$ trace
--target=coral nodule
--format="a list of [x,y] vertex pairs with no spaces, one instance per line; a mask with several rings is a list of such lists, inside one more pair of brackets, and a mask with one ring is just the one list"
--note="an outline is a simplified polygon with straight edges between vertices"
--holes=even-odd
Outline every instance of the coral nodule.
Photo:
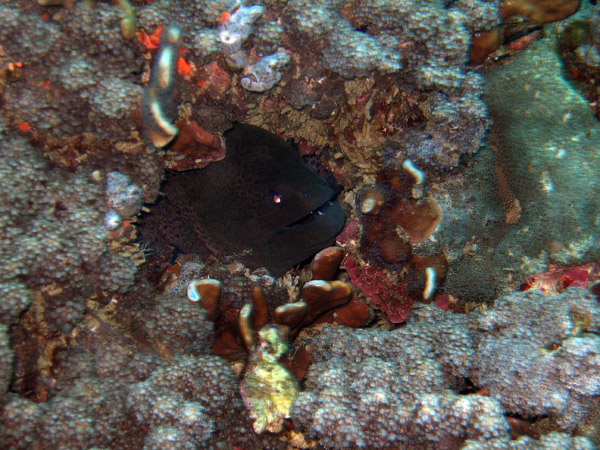
[[[356,204],[362,222],[361,251],[364,259],[375,267],[368,267],[366,271],[359,268],[355,260],[350,257],[346,264],[352,280],[360,287],[376,306],[384,310],[392,322],[400,322],[406,319],[414,301],[432,301],[437,290],[445,280],[448,265],[444,253],[439,253],[429,256],[421,256],[413,253],[413,245],[422,243],[434,233],[442,218],[442,212],[437,202],[431,197],[424,194],[425,174],[414,166],[413,162],[407,159],[401,164],[384,168],[380,171],[375,185],[363,188],[357,195]],[[399,286],[391,286],[386,274],[376,271],[376,267],[406,271],[405,281]],[[379,278],[379,282],[371,283],[369,279]],[[381,286],[373,289],[369,285]]]

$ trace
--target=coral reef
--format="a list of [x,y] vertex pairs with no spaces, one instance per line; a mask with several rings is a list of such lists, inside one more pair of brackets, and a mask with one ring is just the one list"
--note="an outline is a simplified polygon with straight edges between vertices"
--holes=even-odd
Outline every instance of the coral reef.
[[415,299],[411,299],[406,288],[406,284],[401,281],[395,272],[391,274],[372,266],[362,264],[350,255],[345,262],[345,268],[349,275],[351,282],[354,286],[359,287],[372,306],[381,310],[385,313],[387,318],[393,323],[400,323],[405,321],[412,311]]
[[[305,382],[306,391],[300,393],[292,409],[292,419],[296,425],[318,439],[325,448],[474,448],[537,448],[541,443],[524,436],[511,443],[506,413],[534,416],[548,414],[554,426],[561,430],[569,430],[589,412],[586,406],[599,391],[598,376],[598,322],[600,310],[595,299],[580,289],[571,288],[558,296],[548,298],[537,292],[514,294],[498,299],[496,308],[482,314],[448,314],[428,305],[417,310],[406,326],[392,331],[327,328],[311,340],[313,362]],[[548,448],[561,448],[562,442],[570,442],[571,448],[592,448],[592,444],[585,438],[574,439],[564,434],[554,434],[542,438]],[[469,378],[488,394],[461,395]]]
[[460,443],[469,438],[473,440],[507,437],[508,426],[499,403],[493,399],[475,395],[460,398],[445,386],[458,386],[458,381],[452,379],[455,372],[460,377],[465,371],[463,366],[471,364],[475,349],[467,317],[458,315],[446,316],[446,322],[442,318],[443,313],[425,307],[408,326],[391,332],[379,330],[358,330],[353,332],[343,328],[325,330],[312,340],[313,360],[306,382],[306,391],[300,394],[292,410],[293,422],[318,438],[326,447],[341,448],[388,448],[394,444],[400,448],[460,448]]
[[[246,6],[240,5],[231,13],[225,12],[219,27],[220,50],[226,55],[226,61],[229,67],[235,69],[244,69],[245,76],[240,80],[240,85],[249,91],[258,92],[263,92],[272,88],[282,79],[281,71],[288,65],[290,58],[288,54],[283,51],[264,56],[259,59],[245,53],[242,46],[253,32],[254,23],[265,13],[265,7],[260,5]],[[275,29],[275,34],[267,33],[266,37],[270,34],[274,42],[278,41],[279,30]]]
[[[372,312],[368,305],[354,294],[350,284],[335,279],[343,256],[343,250],[338,247],[330,247],[319,252],[311,262],[312,279],[303,284],[296,301],[289,302],[287,289],[273,278],[256,274],[245,277],[243,265],[232,272],[222,266],[204,266],[192,263],[184,264],[173,291],[173,295],[181,295],[184,291],[195,309],[201,306],[206,312],[206,316],[216,323],[216,342],[212,349],[213,353],[235,361],[253,353],[257,332],[269,323],[286,328],[286,336],[293,340],[303,328],[323,322],[332,322],[354,327],[366,326],[372,319]],[[300,372],[304,368],[294,368]]]
[[[326,0],[315,2],[299,0],[290,2],[286,11],[290,26],[306,43],[317,44],[315,48],[321,56],[326,67],[348,78],[368,75],[372,71],[377,70],[382,73],[396,72],[401,69],[411,72],[421,86],[457,86],[463,76],[455,68],[464,63],[468,48],[468,41],[465,26],[479,26],[483,28],[494,20],[494,13],[488,9],[488,15],[482,13],[483,23],[475,25],[468,22],[482,19],[463,13],[466,8],[447,11],[435,4],[424,6],[418,2],[405,1],[400,4],[384,1],[354,2],[348,3]],[[411,46],[424,46],[428,50],[420,54],[409,54],[403,44],[410,41]],[[429,23],[426,28],[418,25],[425,22]],[[494,4],[487,4],[488,8],[493,8]],[[331,34],[337,38],[330,39]]]
[[207,320],[205,311],[200,304],[188,301],[186,297],[176,294],[162,296],[159,300],[151,305],[135,308],[129,313],[132,326],[135,331],[134,337],[139,341],[149,343],[163,355],[169,357],[205,353],[206,349],[211,347],[214,341],[213,325],[211,321]]
[[[598,296],[598,191],[597,124],[563,74],[585,84],[591,102],[597,89],[598,6],[585,5],[575,19],[543,30],[539,23],[563,18],[579,7],[578,1],[532,0],[303,0],[247,2],[232,0],[117,0],[113,1],[3,0],[0,9],[0,254],[5,265],[0,278],[0,447],[14,449],[282,449],[286,448],[485,449],[590,449],[599,442],[600,390],[600,311],[594,294]],[[144,220],[158,210],[159,190],[170,200],[169,180],[210,172],[236,156],[226,141],[233,135],[241,147],[240,175],[222,172],[212,186],[203,178],[195,185],[204,196],[187,197],[168,213],[158,214],[158,232],[190,244],[183,254],[154,246]],[[508,50],[476,70],[467,65],[502,40]],[[329,230],[313,226],[328,217],[332,200],[337,216]],[[308,203],[313,188],[327,193],[317,203]],[[564,68],[550,43],[556,31]],[[293,150],[293,163],[285,159],[274,147]],[[342,247],[325,248],[307,265],[314,253],[337,240]],[[284,221],[275,220],[281,210],[294,212]],[[490,117],[492,146],[484,146]],[[499,296],[499,292],[520,287],[527,291]],[[184,183],[179,190],[189,193],[194,185]],[[272,243],[286,239],[286,251]],[[193,227],[179,235],[181,222]]]
[[594,334],[599,332],[600,318],[597,300],[581,289],[570,288],[561,295],[550,297],[533,290],[522,295],[502,297],[495,304],[493,309],[483,314],[478,321],[478,326],[484,333],[476,354],[478,368],[473,378],[476,384],[487,388],[492,396],[499,398],[506,411],[528,417],[549,415],[561,429],[572,429],[588,412],[589,399],[600,392],[600,338]]
[[[447,260],[442,252],[428,256],[420,256],[413,253],[413,247],[426,241],[436,230],[442,218],[442,212],[437,202],[424,192],[425,174],[414,166],[410,160],[406,159],[402,163],[384,168],[378,173],[376,185],[363,188],[357,193],[356,206],[362,225],[360,244],[361,257],[366,262],[362,264],[357,256],[349,257],[345,264],[352,282],[361,288],[373,305],[383,310],[391,321],[395,323],[405,320],[414,301],[432,301],[436,292],[444,282],[447,270]],[[401,273],[400,280],[393,282],[381,268],[388,268]]]
[[[88,317],[74,332],[71,344],[59,350],[53,358],[51,373],[41,378],[37,393],[46,395],[47,401],[37,402],[14,394],[2,395],[0,441],[9,448],[31,448],[42,443],[49,448],[89,448],[93,446],[116,448],[140,448],[144,445],[157,445],[171,435],[192,448],[205,448],[209,439],[212,445],[226,445],[273,449],[283,448],[278,439],[267,436],[257,439],[239,393],[236,377],[226,362],[218,357],[206,354],[214,337],[211,324],[204,319],[204,310],[196,303],[190,303],[184,294],[156,298],[154,308],[129,312],[129,316],[121,317],[122,325],[118,328],[105,321],[124,314],[120,307],[129,309],[130,305],[117,305],[117,312],[110,315],[111,304]],[[10,368],[11,353],[0,339],[0,353],[4,368]],[[6,381],[11,373],[1,373]],[[124,336],[122,326],[132,337]],[[159,320],[162,328],[156,329]]]
[[[408,152],[411,159],[434,166],[456,167],[462,156],[476,152],[482,142],[487,124],[485,105],[481,102],[482,84],[478,74],[464,70],[471,32],[493,26],[499,22],[497,2],[454,2],[449,9],[438,3],[427,5],[410,1],[399,4],[384,1],[345,3],[335,1],[272,3],[265,5],[234,5],[230,2],[173,2],[159,1],[140,9],[139,22],[149,48],[156,47],[147,40],[163,23],[173,24],[181,29],[181,41],[194,68],[185,74],[175,101],[187,105],[178,113],[190,123],[195,123],[212,133],[225,131],[233,120],[245,119],[296,140],[304,140],[308,146],[338,146],[354,166],[381,159],[400,150]],[[240,84],[264,94],[259,96],[230,88],[235,86],[236,77],[213,77],[216,68],[225,73],[243,69]],[[230,61],[220,65],[215,59],[218,52],[224,53]],[[387,151],[376,151],[390,136],[393,140]],[[282,72],[280,66],[289,60],[289,70]],[[281,83],[282,90],[274,88],[273,83]],[[376,78],[350,80],[372,75]],[[372,120],[373,126],[361,125]],[[229,97],[222,96],[229,88]]]
[[537,41],[506,64],[485,71],[488,84],[486,99],[494,125],[490,130],[491,149],[480,152],[477,162],[465,171],[461,177],[448,180],[440,186],[436,197],[445,217],[437,233],[437,238],[445,243],[449,257],[449,270],[444,289],[468,301],[491,301],[506,289],[518,289],[527,276],[544,272],[555,266],[571,266],[597,260],[600,255],[596,222],[598,213],[596,198],[598,190],[597,178],[593,174],[599,170],[597,158],[591,156],[598,145],[599,127],[587,103],[564,77],[563,67],[550,38]]
[[175,427],[186,435],[196,448],[202,446],[218,428],[222,430],[240,408],[239,400],[236,396],[236,382],[230,369],[222,360],[216,357],[183,357],[172,361],[167,365],[156,370],[146,380],[131,387],[127,399],[127,405],[133,412],[138,423],[149,426],[153,430],[166,426]]
[[106,211],[103,187],[87,176],[70,174],[60,170],[49,171],[48,163],[23,138],[6,135],[0,144],[2,154],[0,163],[4,187],[0,202],[2,221],[0,228],[4,236],[0,250],[3,259],[10,268],[2,277],[3,300],[2,315],[4,323],[12,324],[35,299],[35,307],[45,319],[45,326],[53,330],[69,331],[82,318],[86,298],[96,289],[119,292],[126,292],[134,283],[137,267],[135,260],[112,250],[108,233],[104,230],[101,211]]
[[[52,374],[43,380],[50,398],[44,402],[35,402],[26,398],[11,394],[2,409],[3,426],[0,432],[0,440],[10,448],[31,448],[42,443],[49,448],[88,448],[92,446],[110,446],[123,447],[140,445],[140,436],[125,418],[125,395],[129,384],[148,376],[157,363],[151,355],[145,354],[127,345],[126,341],[113,329],[103,327],[95,332],[83,330],[78,335],[78,342],[58,352]],[[39,387],[37,393],[43,393]],[[106,352],[108,346],[112,351]]]
[[[132,114],[136,107],[142,92],[137,80],[136,60],[142,55],[133,41],[123,41],[119,28],[121,14],[117,8],[101,3],[92,9],[80,2],[64,13],[59,21],[46,21],[38,14],[23,14],[19,9],[3,5],[1,15],[1,38],[6,54],[14,61],[25,61],[26,67],[37,67],[42,70],[24,70],[21,79],[14,83],[7,84],[4,94],[4,110],[9,121],[16,123],[27,121],[33,133],[63,138],[89,132],[106,139],[123,139],[129,136],[133,127]],[[129,121],[129,127],[122,124]]]
[[[299,42],[292,44],[303,62],[313,61],[310,66],[324,66],[344,78],[366,77],[372,73],[393,74],[393,82],[400,86],[410,85],[422,91],[435,90],[427,99],[428,106],[425,123],[402,124],[402,112],[397,109],[405,101],[398,90],[389,90],[392,98],[382,99],[374,91],[365,104],[376,123],[382,120],[383,133],[395,135],[399,127],[403,132],[397,146],[413,160],[444,166],[457,166],[461,154],[475,152],[483,138],[487,124],[484,105],[479,99],[481,91],[481,80],[477,74],[465,72],[462,68],[467,54],[470,37],[467,30],[489,27],[497,21],[497,4],[484,2],[456,2],[448,10],[437,3],[425,5],[419,2],[405,1],[400,3],[383,1],[355,2],[342,2],[325,0],[316,2],[302,1],[290,1],[284,12],[284,22]],[[332,124],[342,138],[337,142],[352,162],[356,159],[352,150],[360,149],[363,156],[369,158],[367,140],[377,140],[378,136],[373,131],[357,140],[351,139],[344,131],[347,126],[342,119]],[[344,98],[336,101],[340,105],[332,111],[334,117],[340,111],[342,115],[351,110],[356,100],[350,98],[346,108]],[[309,90],[316,91],[323,82],[319,75],[310,76],[305,82]],[[347,83],[344,90],[352,97],[360,98],[367,92],[356,89],[356,84]],[[339,96],[328,89],[327,94],[332,100]],[[447,133],[450,122],[454,133]]]
[[7,392],[10,380],[12,374],[11,371],[13,355],[9,345],[7,329],[7,325],[0,325],[0,361],[2,369],[0,373],[0,388],[1,392],[0,397],[0,401],[2,401],[5,392]]
[[19,318],[21,313],[27,309],[33,301],[31,292],[24,283],[16,280],[12,280],[4,283],[0,284],[0,296],[3,300],[0,304],[0,323],[8,325],[15,323]]

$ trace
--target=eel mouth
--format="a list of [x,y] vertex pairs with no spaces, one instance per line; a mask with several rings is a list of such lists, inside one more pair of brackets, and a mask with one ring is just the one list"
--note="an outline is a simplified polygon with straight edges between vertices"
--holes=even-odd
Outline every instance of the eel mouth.
[[297,227],[301,227],[305,226],[327,214],[336,203],[332,200],[328,200],[323,204],[298,220],[282,228],[280,232],[285,232]]
[[[319,207],[300,219],[279,230],[264,246],[254,249],[252,257],[261,262],[267,268],[273,276],[278,277],[294,266],[306,260],[322,249],[334,243],[336,235],[342,230],[346,220],[346,214],[338,201],[328,200]],[[267,265],[263,261],[268,261]]]

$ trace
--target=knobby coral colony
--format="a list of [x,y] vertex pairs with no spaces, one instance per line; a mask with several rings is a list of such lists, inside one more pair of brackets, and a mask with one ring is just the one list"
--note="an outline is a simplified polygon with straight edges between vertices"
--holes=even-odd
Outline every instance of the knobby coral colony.
[[[414,244],[422,243],[435,231],[442,218],[442,213],[438,203],[424,192],[425,174],[416,168],[412,162],[408,159],[396,166],[388,167],[380,171],[375,185],[364,188],[357,195],[356,206],[360,215],[363,229],[361,237],[361,252],[364,258],[376,267],[398,270],[406,269],[406,280],[403,284],[403,288],[387,287],[390,283],[384,274],[379,275],[373,274],[371,278],[379,277],[381,282],[368,281],[369,277],[364,274],[368,269],[360,269],[354,260],[349,260],[346,264],[353,282],[362,287],[366,295],[374,305],[384,310],[392,322],[401,322],[405,320],[415,300],[429,302],[433,299],[436,291],[445,279],[448,265],[445,255],[441,253],[429,256],[419,256],[413,253],[412,248]],[[368,285],[382,285],[374,291]]]
[[289,418],[292,404],[299,390],[297,378],[303,378],[311,358],[305,348],[297,348],[294,356],[287,361],[287,368],[280,361],[288,349],[288,340],[293,339],[302,329],[315,323],[330,322],[353,327],[360,327],[368,324],[373,316],[369,307],[352,293],[352,288],[348,283],[334,279],[336,275],[343,256],[343,250],[338,247],[331,247],[318,252],[311,264],[313,279],[302,286],[299,301],[283,304],[270,312],[264,291],[256,285],[251,288],[250,302],[239,309],[226,309],[220,303],[222,285],[217,279],[195,279],[189,282],[186,289],[188,300],[200,303],[206,310],[208,319],[216,322],[216,338],[213,353],[234,360],[250,353],[241,384],[241,394],[254,422],[254,429],[258,434],[264,431],[277,432],[282,430],[283,419]]

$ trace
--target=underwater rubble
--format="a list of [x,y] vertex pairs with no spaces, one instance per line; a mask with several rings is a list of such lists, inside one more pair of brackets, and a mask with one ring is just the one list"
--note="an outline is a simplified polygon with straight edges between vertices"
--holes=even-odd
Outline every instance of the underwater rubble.
[[537,0],[287,0],[118,0],[114,1],[0,0],[0,257],[5,265],[0,275],[0,449],[387,449],[391,450],[592,449],[600,445],[600,294],[598,69],[600,65],[600,6],[583,1]]

